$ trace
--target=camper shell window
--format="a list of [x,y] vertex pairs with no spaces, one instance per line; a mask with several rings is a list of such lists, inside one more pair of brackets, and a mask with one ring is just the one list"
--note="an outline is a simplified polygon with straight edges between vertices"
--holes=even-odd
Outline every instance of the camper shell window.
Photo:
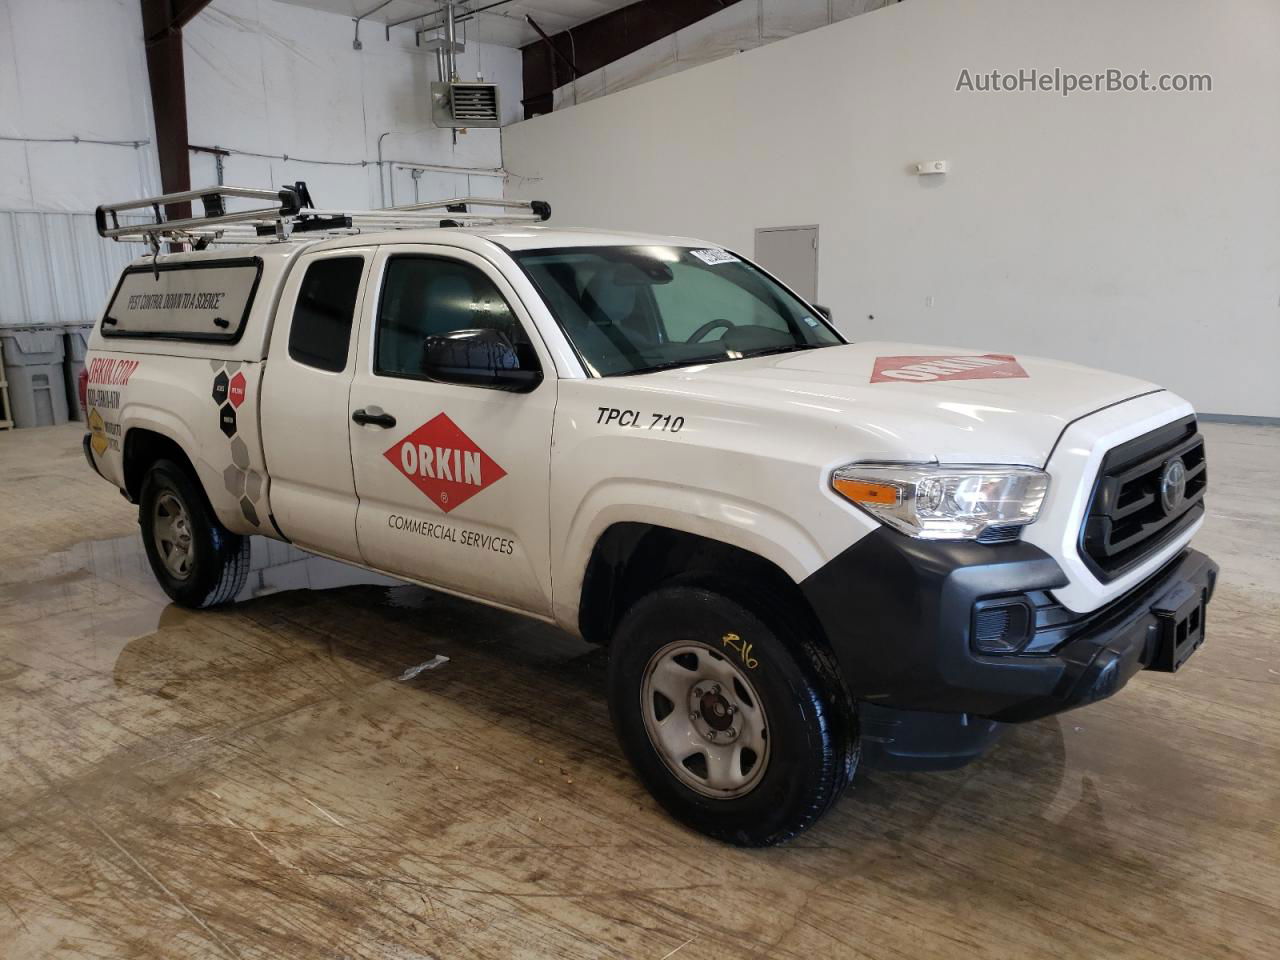
[[237,343],[244,330],[263,269],[262,259],[253,257],[181,263],[131,266],[123,274],[101,323],[103,337],[149,338]]

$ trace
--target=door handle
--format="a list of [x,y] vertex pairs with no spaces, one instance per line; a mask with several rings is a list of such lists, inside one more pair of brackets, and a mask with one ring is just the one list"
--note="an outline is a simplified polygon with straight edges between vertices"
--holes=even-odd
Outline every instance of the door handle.
[[396,418],[390,414],[383,412],[380,407],[372,406],[352,412],[351,420],[360,425],[373,425],[382,428],[390,428],[396,425]]

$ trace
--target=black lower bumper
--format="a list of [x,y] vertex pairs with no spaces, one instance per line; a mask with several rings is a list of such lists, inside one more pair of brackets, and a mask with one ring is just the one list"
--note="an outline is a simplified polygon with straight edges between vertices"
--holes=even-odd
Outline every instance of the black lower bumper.
[[[1050,591],[1068,582],[1056,562],[1037,547],[1023,543],[990,545],[913,540],[885,528],[863,539],[801,584],[833,647],[850,690],[872,720],[900,727],[905,718],[936,734],[942,721],[898,716],[903,710],[951,715],[954,726],[975,718],[1005,722],[1025,721],[1091,703],[1114,694],[1141,668],[1176,670],[1204,639],[1204,612],[1215,584],[1218,566],[1201,552],[1187,550],[1146,581],[1103,608],[1084,616],[1046,608]],[[1019,653],[984,654],[974,648],[975,605],[992,599],[1022,601],[1031,612],[1030,637]],[[987,724],[968,734],[987,736]]]

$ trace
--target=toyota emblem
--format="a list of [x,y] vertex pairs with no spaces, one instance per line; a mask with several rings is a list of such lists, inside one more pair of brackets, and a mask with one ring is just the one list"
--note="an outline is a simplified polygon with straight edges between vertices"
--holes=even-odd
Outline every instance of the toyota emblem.
[[1185,463],[1179,458],[1172,460],[1165,464],[1160,477],[1160,499],[1161,505],[1166,515],[1172,515],[1182,504],[1185,496],[1187,479]]

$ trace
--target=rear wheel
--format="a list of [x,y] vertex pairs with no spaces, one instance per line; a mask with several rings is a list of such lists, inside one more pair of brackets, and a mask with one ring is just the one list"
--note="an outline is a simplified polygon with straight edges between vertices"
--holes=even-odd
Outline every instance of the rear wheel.
[[152,466],[143,483],[139,504],[139,518],[145,549],[153,572],[165,592],[177,603],[196,609],[231,601],[244,586],[248,576],[250,544],[248,539],[230,532],[218,521],[199,486],[186,470],[171,460],[159,460]]
[[787,840],[812,824],[835,802],[856,767],[858,738],[855,716],[827,654],[810,639],[785,630],[785,617],[770,616],[722,594],[694,587],[676,586],[659,589],[631,607],[615,634],[610,663],[610,707],[619,740],[635,770],[659,802],[677,819],[715,838],[743,846],[762,846]]

